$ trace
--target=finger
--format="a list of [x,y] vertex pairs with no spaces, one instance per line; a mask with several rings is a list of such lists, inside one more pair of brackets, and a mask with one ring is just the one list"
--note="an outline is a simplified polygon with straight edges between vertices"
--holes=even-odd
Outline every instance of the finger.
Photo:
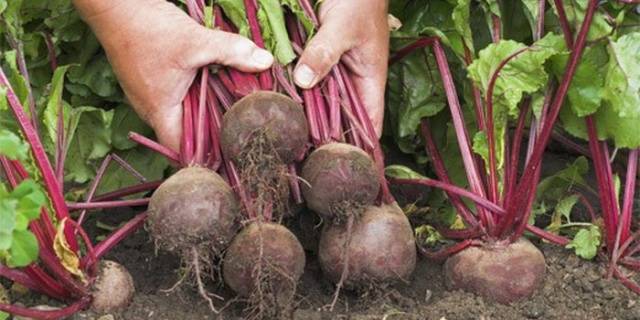
[[385,99],[384,95],[386,78],[384,77],[385,73],[381,73],[382,77],[378,73],[374,73],[366,77],[356,76],[354,78],[354,84],[358,93],[361,98],[371,120],[373,126],[378,137],[382,135],[384,112],[384,105]]
[[149,124],[153,129],[159,142],[163,145],[177,152],[180,150],[180,140],[182,133],[182,125],[181,121],[182,117],[182,105],[177,105],[166,108],[159,108],[151,114],[148,114],[146,117]]
[[189,50],[192,54],[187,58],[189,66],[195,68],[210,64],[218,64],[233,67],[242,71],[249,72],[256,72],[266,70],[273,64],[274,60],[273,56],[266,50],[260,48],[250,40],[240,35],[218,30],[213,30],[198,26],[193,29],[193,35],[189,41],[190,45]]
[[322,79],[340,59],[342,55],[353,47],[354,42],[353,37],[345,32],[347,28],[343,28],[339,22],[329,22],[320,28],[318,32],[309,42],[298,62],[294,72],[294,80],[298,86],[307,89],[312,87]]

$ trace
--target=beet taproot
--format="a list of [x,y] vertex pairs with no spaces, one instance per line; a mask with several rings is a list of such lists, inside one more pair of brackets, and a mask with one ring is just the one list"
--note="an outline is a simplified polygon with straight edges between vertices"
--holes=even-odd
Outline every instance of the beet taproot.
[[345,261],[348,261],[348,267],[344,276],[344,287],[349,288],[355,288],[373,283],[391,282],[398,280],[407,280],[415,268],[416,260],[416,247],[412,228],[407,218],[397,204],[393,203],[379,207],[370,205],[354,222],[350,232],[346,225],[327,224],[322,232],[318,252],[320,265],[326,277],[334,283],[340,282],[343,275]]
[[300,158],[306,151],[309,133],[306,118],[302,106],[287,96],[275,92],[263,91],[258,91],[244,97],[235,103],[230,110],[224,114],[221,136],[221,146],[224,154],[230,159],[237,162],[242,162],[247,148],[255,148],[255,140],[263,140],[267,147],[273,148],[282,162],[288,164]]
[[225,249],[237,231],[236,219],[239,215],[239,207],[233,191],[223,179],[216,173],[208,169],[196,167],[188,167],[181,170],[169,178],[156,190],[151,198],[149,206],[149,231],[156,244],[162,249],[169,251],[190,252],[193,247],[199,248],[203,246],[218,254]]
[[363,208],[373,204],[378,195],[380,188],[380,184],[374,163],[370,156],[358,147],[342,143],[331,143],[318,148],[309,155],[302,169],[301,178],[305,181],[301,184],[304,198],[309,208],[331,222],[337,216],[350,214],[344,210],[352,210],[359,207]]
[[92,298],[91,309],[98,313],[109,313],[119,311],[125,309],[132,301],[135,291],[134,283],[131,274],[121,265],[113,261],[104,260],[99,263],[98,275],[92,287]]
[[[267,285],[271,287],[272,291],[291,290],[304,271],[305,261],[305,255],[302,247],[296,236],[283,226],[275,223],[261,222],[254,222],[245,227],[234,239],[226,252],[222,266],[224,282],[238,294],[244,297],[248,297],[255,293],[259,285]],[[269,284],[259,283],[259,282],[267,280]]]
[[513,243],[502,243],[498,242],[480,247],[470,247],[448,258],[444,265],[445,277],[448,287],[452,289],[462,289],[501,303],[506,304],[529,297],[542,285],[544,279],[546,267],[544,256],[541,251],[525,238]]

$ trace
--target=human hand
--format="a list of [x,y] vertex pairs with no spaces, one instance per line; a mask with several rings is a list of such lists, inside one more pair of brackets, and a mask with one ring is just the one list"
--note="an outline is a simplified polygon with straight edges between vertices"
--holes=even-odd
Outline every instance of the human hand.
[[90,25],[103,46],[110,62],[127,97],[136,111],[155,131],[160,143],[177,151],[180,144],[182,111],[181,102],[193,81],[199,68],[209,64],[227,65],[246,72],[258,72],[269,68],[273,62],[273,57],[269,52],[259,48],[251,41],[239,35],[206,28],[200,25],[181,10],[165,0],[118,0],[114,1],[92,0],[73,0],[85,21]]
[[355,86],[363,100],[378,136],[381,136],[384,113],[384,96],[387,74],[389,43],[389,31],[387,14],[388,6],[388,0],[324,0],[320,8],[319,17],[321,25],[316,35],[310,40],[303,53],[294,72],[294,79],[297,85],[304,88],[311,88],[324,77],[338,61],[342,60],[354,75]]

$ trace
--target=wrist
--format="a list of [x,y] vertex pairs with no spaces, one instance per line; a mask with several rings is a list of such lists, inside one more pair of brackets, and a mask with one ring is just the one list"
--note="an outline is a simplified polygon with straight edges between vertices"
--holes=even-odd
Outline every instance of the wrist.
[[79,12],[81,17],[86,21],[88,21],[97,16],[99,16],[112,11],[123,4],[127,2],[127,0],[72,0],[73,4]]

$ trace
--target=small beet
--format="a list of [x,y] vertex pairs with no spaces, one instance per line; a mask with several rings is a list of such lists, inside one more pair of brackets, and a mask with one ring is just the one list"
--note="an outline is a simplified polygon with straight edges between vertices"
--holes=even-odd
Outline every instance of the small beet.
[[149,230],[152,237],[161,248],[168,251],[177,251],[181,253],[205,245],[216,253],[223,251],[237,231],[236,218],[239,212],[237,201],[233,191],[223,179],[216,173],[208,169],[196,167],[183,168],[168,179],[154,192],[149,205]]
[[256,147],[250,145],[262,134],[266,141],[276,152],[283,163],[291,163],[301,157],[306,150],[309,132],[305,114],[302,106],[290,98],[275,92],[259,91],[246,96],[234,104],[232,108],[224,114],[221,136],[221,144],[223,152],[226,156],[235,161],[240,161],[247,147]]
[[340,143],[331,143],[317,149],[309,155],[303,167],[301,178],[307,183],[301,183],[303,194],[309,208],[328,220],[332,220],[338,215],[344,212],[339,212],[345,205],[365,207],[373,204],[379,193],[380,187],[375,165],[370,156],[361,149],[351,145]]
[[321,235],[318,253],[321,267],[325,275],[334,283],[338,283],[342,277],[344,262],[348,257],[349,266],[343,286],[354,288],[372,283],[376,283],[407,279],[414,270],[416,262],[416,250],[413,232],[408,220],[397,204],[392,204],[379,207],[373,206],[367,208],[360,217],[354,221],[350,236],[346,225],[327,224]]
[[[302,246],[293,233],[283,226],[273,223],[255,222],[244,228],[234,239],[227,251],[223,263],[223,276],[226,284],[242,297],[249,297],[256,289],[259,281],[264,281],[267,275],[272,285],[284,285],[281,290],[289,290],[301,276],[304,270],[305,262],[305,256]],[[263,276],[259,275],[258,272],[263,272]]]
[[546,268],[544,256],[539,249],[524,238],[516,242],[508,244],[499,243],[482,247],[470,247],[450,257],[444,265],[445,277],[448,286],[453,289],[462,289],[501,303],[506,304],[531,296],[543,283]]
[[115,262],[107,260],[100,261],[98,275],[93,285],[92,296],[93,298],[91,306],[92,310],[98,313],[108,313],[122,310],[126,308],[132,301],[135,289],[132,277],[128,271],[121,265]]

